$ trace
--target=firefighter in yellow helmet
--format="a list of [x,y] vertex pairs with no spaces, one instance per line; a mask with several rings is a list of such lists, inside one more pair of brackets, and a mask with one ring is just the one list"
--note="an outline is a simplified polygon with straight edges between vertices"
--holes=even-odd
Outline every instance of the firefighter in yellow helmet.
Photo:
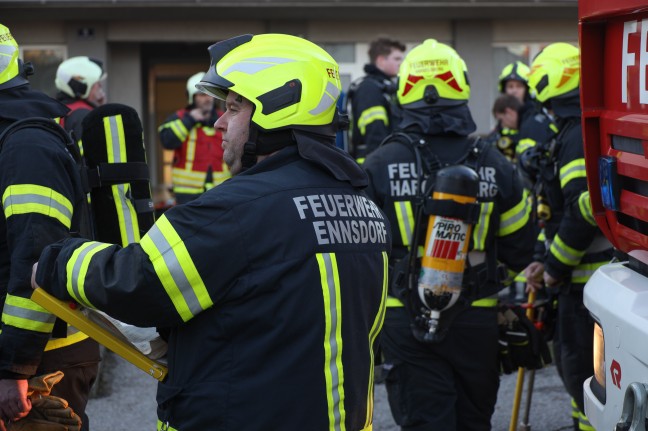
[[550,209],[549,215],[542,220],[546,238],[545,247],[539,247],[534,256],[534,261],[525,271],[529,289],[539,289],[544,287],[558,296],[558,321],[553,343],[557,367],[566,388],[574,402],[575,429],[592,430],[584,414],[582,385],[585,379],[592,375],[592,344],[593,320],[583,304],[583,289],[586,282],[598,267],[609,262],[612,257],[612,246],[600,231],[594,219],[587,186],[581,124],[580,93],[580,68],[578,47],[565,43],[554,43],[543,49],[532,64],[529,82],[539,101],[553,113],[560,131],[552,145],[543,145],[527,151],[522,160],[529,168],[537,170],[536,200],[545,200]]
[[231,176],[223,160],[222,138],[221,133],[213,127],[220,114],[216,107],[213,98],[198,91],[196,87],[204,75],[203,71],[193,75],[187,80],[186,87],[188,98],[188,103],[185,108],[179,110],[172,114],[159,126],[158,130],[161,143],[164,148],[174,151],[172,171],[172,180],[176,203],[182,204],[193,200],[206,190],[221,183]]
[[[390,260],[390,284],[387,313],[381,340],[385,361],[389,366],[386,382],[392,412],[401,429],[488,430],[495,405],[499,383],[498,330],[496,315],[497,293],[508,270],[519,271],[528,263],[532,253],[533,232],[526,196],[511,164],[491,146],[469,136],[476,128],[467,104],[470,96],[470,86],[465,62],[453,48],[429,38],[411,50],[401,65],[397,96],[403,109],[400,129],[404,132],[394,134],[377,150],[368,156],[363,166],[371,178],[368,193],[386,213],[390,221],[393,239],[393,250]],[[435,207],[425,199],[431,195],[437,174],[442,168],[456,165],[472,168],[477,183],[478,205],[457,209],[454,217],[474,225],[470,236],[454,230],[455,222],[434,224],[449,250],[463,249],[464,241],[468,242],[466,270],[457,274],[436,273],[440,277],[460,278],[461,293],[457,302],[441,313],[434,335],[430,337],[429,316],[434,307],[419,295],[417,278],[421,267],[418,251],[423,246],[428,222],[428,208]],[[466,194],[470,191],[460,184],[456,194]],[[466,258],[453,253],[451,259]],[[426,246],[426,255],[435,256]],[[446,232],[448,226],[453,226],[452,232]]]
[[[41,255],[35,280],[59,298],[72,299],[103,310],[127,323],[168,328],[170,374],[158,389],[158,429],[187,431],[226,430],[371,430],[373,413],[373,349],[384,319],[388,253],[392,242],[384,215],[363,191],[368,179],[354,160],[334,145],[338,121],[336,104],[341,88],[337,63],[322,48],[301,38],[282,34],[241,35],[210,46],[211,66],[198,85],[199,90],[225,101],[226,110],[214,127],[223,134],[224,157],[234,177],[188,203],[168,210],[142,239],[126,248],[74,239],[51,246]],[[87,264],[86,278],[70,285],[68,269]]]
[[69,114],[61,119],[60,123],[66,130],[74,132],[74,137],[77,141],[82,139],[82,123],[87,114],[95,108],[106,103],[106,96],[103,86],[106,75],[102,62],[97,59],[85,56],[76,56],[63,61],[57,68],[55,84],[58,91],[56,98],[70,109]]
[[[0,134],[4,133],[0,146],[0,193],[3,211],[0,220],[0,303],[2,326],[0,336],[0,429],[18,419],[22,421],[15,429],[36,429],[28,412],[40,410],[42,399],[35,394],[30,400],[27,395],[32,389],[28,382],[30,378],[63,371],[63,379],[55,385],[52,394],[66,400],[83,419],[83,430],[90,429],[84,413],[90,390],[97,374],[99,355],[98,345],[84,334],[64,323],[30,300],[31,295],[30,276],[32,267],[45,246],[69,236],[70,231],[80,232],[83,203],[86,198],[76,164],[66,146],[66,133],[53,121],[45,121],[43,126],[24,121],[19,129],[18,122],[34,117],[47,118],[63,117],[69,111],[64,105],[42,93],[30,89],[27,77],[29,69],[18,57],[19,47],[8,28],[0,24]],[[40,422],[43,427],[57,425]]]

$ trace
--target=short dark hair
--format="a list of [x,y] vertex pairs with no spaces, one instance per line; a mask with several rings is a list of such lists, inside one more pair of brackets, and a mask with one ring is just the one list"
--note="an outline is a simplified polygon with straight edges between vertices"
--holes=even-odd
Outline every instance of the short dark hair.
[[393,50],[397,50],[405,52],[406,46],[398,40],[387,37],[380,37],[375,40],[371,42],[369,48],[368,53],[371,64],[375,64],[377,57],[381,56],[388,56]]
[[523,105],[521,101],[517,97],[510,95],[504,94],[499,96],[498,96],[494,103],[492,110],[493,115],[498,114],[504,113],[507,108],[513,109],[514,111],[519,112]]

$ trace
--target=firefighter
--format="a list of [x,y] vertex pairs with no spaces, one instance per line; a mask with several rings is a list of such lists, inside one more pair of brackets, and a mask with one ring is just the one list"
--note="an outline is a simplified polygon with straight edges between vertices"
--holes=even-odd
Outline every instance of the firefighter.
[[[336,101],[341,89],[337,63],[321,47],[298,37],[277,34],[237,36],[210,46],[211,67],[198,85],[200,91],[225,101],[226,111],[214,125],[223,135],[224,159],[235,177],[188,203],[167,210],[139,243],[127,247],[75,239],[54,244],[44,251],[35,271],[36,283],[57,296],[103,310],[125,323],[166,328],[169,334],[168,378],[158,386],[158,429],[187,431],[212,429],[271,430],[371,430],[373,410],[373,349],[384,318],[390,231],[384,214],[362,191],[369,181],[354,159],[334,145],[338,120]],[[73,276],[83,266],[85,277]]]
[[170,116],[158,129],[160,140],[164,148],[174,150],[172,173],[173,189],[177,204],[186,203],[198,197],[201,193],[210,188],[221,183],[230,176],[226,165],[223,161],[222,137],[220,131],[214,129],[214,124],[219,115],[212,97],[198,92],[196,86],[205,73],[200,72],[192,76],[187,80],[186,87],[188,98],[188,105]]
[[539,107],[532,94],[529,90],[528,82],[529,68],[524,63],[517,61],[504,67],[500,74],[498,82],[498,89],[501,95],[511,95],[520,101],[523,105],[517,110],[519,118],[515,127],[503,125],[499,119],[497,127],[487,139],[495,142],[498,149],[511,161],[515,162],[518,154],[540,142],[541,143],[550,141],[557,132],[557,128],[549,117]]
[[365,77],[351,84],[347,96],[351,104],[350,111],[353,121],[351,139],[351,153],[361,163],[370,152],[375,150],[386,136],[390,134],[398,117],[394,100],[396,85],[392,80],[397,76],[406,48],[402,43],[394,39],[382,37],[373,41],[370,45],[368,53],[370,62],[364,66]]
[[[371,179],[368,193],[386,213],[392,227],[393,249],[390,261],[391,279],[385,324],[381,340],[385,361],[390,367],[386,383],[392,414],[402,430],[487,430],[494,410],[499,383],[498,330],[496,315],[497,293],[508,271],[499,262],[506,264],[510,274],[519,273],[531,259],[534,228],[529,219],[530,211],[524,191],[512,165],[490,145],[468,136],[477,129],[467,105],[470,93],[465,62],[452,48],[430,38],[410,51],[401,66],[397,96],[403,109],[400,129],[405,133],[393,135],[367,158],[363,166]],[[420,262],[416,257],[423,240],[414,232],[426,233],[427,220],[416,216],[423,208],[426,192],[438,169],[453,165],[466,165],[478,173],[478,203],[472,235],[467,238],[469,249],[459,300],[447,310],[441,312],[436,339],[429,343],[420,333],[420,304],[414,305],[418,294],[404,281],[419,274]],[[409,262],[415,262],[414,268],[402,270]]]
[[557,368],[568,392],[575,402],[575,429],[592,430],[584,414],[582,385],[585,379],[593,374],[592,361],[592,346],[593,321],[583,303],[583,291],[584,285],[597,268],[610,261],[612,257],[612,246],[599,230],[594,219],[587,187],[579,99],[580,69],[578,48],[566,43],[554,43],[543,49],[533,62],[529,83],[536,93],[537,99],[550,109],[557,122],[560,132],[551,144],[528,150],[521,159],[526,169],[535,170],[538,180],[534,188],[535,200],[544,204],[544,213],[537,216],[544,229],[546,247],[538,250],[533,262],[525,271],[529,289],[539,289],[543,284],[547,289],[558,293],[558,313],[554,344]]
[[103,62],[97,59],[85,56],[76,56],[62,62],[57,69],[55,83],[58,92],[56,96],[57,100],[66,105],[70,110],[67,116],[61,118],[59,122],[67,131],[73,131],[75,140],[82,140],[82,122],[86,115],[95,108],[106,103],[106,97],[103,86],[106,75],[103,66]]
[[[57,371],[64,372],[64,379],[54,386],[53,395],[66,399],[75,411],[83,417],[90,390],[96,376],[100,357],[98,345],[84,334],[60,321],[30,300],[31,294],[30,278],[32,266],[46,245],[69,236],[70,231],[79,232],[82,209],[85,199],[75,161],[65,145],[65,131],[52,122],[62,135],[34,126],[26,127],[5,138],[0,148],[0,194],[2,198],[3,215],[0,220],[0,230],[3,236],[0,246],[0,304],[2,308],[2,331],[0,335],[0,425],[25,416],[30,411],[30,403],[26,396],[28,378]],[[42,93],[31,90],[27,78],[29,68],[18,59],[19,49],[8,28],[0,24],[0,130],[0,134],[15,122],[31,117],[53,118],[66,116],[69,108]],[[83,429],[89,430],[87,416],[83,422]]]

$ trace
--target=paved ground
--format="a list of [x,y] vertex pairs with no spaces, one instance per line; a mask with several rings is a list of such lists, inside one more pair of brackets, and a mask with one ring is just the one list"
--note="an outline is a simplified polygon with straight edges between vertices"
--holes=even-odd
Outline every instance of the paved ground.
[[[155,396],[156,381],[138,369],[109,352],[105,359],[104,376],[100,392],[97,397],[90,400],[88,412],[91,418],[91,430],[96,431],[152,431],[156,429]],[[548,367],[536,373],[535,387],[530,418],[532,431],[560,431],[570,429],[571,420],[569,414],[569,398],[564,391],[554,367]],[[492,421],[493,431],[508,431],[516,379],[516,374],[502,377],[497,406]],[[397,431],[400,429],[393,422],[386,399],[386,393],[383,385],[377,385],[376,390],[374,431]]]

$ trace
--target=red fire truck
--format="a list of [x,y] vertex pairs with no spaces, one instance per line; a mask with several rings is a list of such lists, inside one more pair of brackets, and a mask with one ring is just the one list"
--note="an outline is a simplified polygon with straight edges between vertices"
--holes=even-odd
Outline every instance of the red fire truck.
[[594,339],[594,375],[584,383],[585,412],[596,430],[645,430],[648,380],[648,89],[646,83],[648,68],[648,0],[579,0],[579,21],[581,56],[581,97],[586,165],[593,210],[599,226],[621,255],[619,261],[600,268],[586,285],[584,299],[586,306],[596,321]]

